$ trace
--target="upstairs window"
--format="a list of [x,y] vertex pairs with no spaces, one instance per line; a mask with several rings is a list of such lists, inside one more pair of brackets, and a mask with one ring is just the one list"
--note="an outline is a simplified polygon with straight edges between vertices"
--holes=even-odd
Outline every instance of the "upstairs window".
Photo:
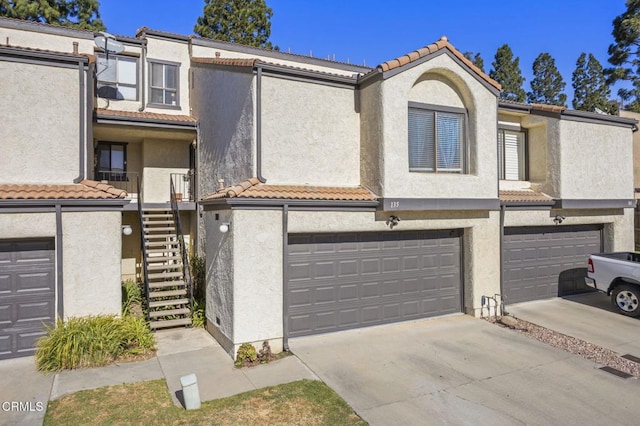
[[125,181],[127,168],[126,143],[112,142],[99,142],[96,151],[96,176],[98,180],[117,181]]
[[525,132],[505,129],[498,130],[498,150],[500,169],[500,179],[505,180],[527,180],[526,159],[526,136]]
[[173,106],[179,106],[179,94],[178,90],[179,74],[179,68],[178,64],[173,63],[155,62],[151,62],[150,67],[150,103],[153,104]]
[[111,55],[107,59],[106,55],[99,54],[97,64],[97,79],[98,97],[116,100],[138,100],[138,63],[137,58],[123,56]]
[[408,116],[409,162],[409,170],[416,172],[442,172],[465,173],[465,154],[466,150],[465,135],[465,113],[463,109],[454,108],[422,107],[417,104],[411,103]]

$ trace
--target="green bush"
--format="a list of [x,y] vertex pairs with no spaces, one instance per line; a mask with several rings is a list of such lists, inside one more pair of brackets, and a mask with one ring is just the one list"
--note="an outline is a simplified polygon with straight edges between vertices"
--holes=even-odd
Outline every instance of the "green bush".
[[150,330],[142,318],[131,316],[118,317],[111,315],[99,315],[93,316],[69,318],[65,323],[60,318],[54,326],[47,327],[47,335],[38,341],[35,356],[36,362],[39,370],[49,372],[86,367],[93,367],[106,365],[116,360],[152,352],[155,344],[154,338]]
[[206,271],[205,258],[193,255],[190,258],[190,269],[193,286],[194,298],[201,301],[205,301],[206,277]]
[[192,327],[204,327],[206,323],[206,305],[204,300],[200,300],[196,298],[194,301],[192,316]]
[[238,349],[236,359],[234,363],[236,367],[240,367],[254,365],[258,358],[257,352],[255,348],[252,344],[248,343],[242,343]]
[[132,280],[128,280],[122,283],[122,315],[128,315],[134,313],[140,313],[143,299],[142,292],[142,285]]

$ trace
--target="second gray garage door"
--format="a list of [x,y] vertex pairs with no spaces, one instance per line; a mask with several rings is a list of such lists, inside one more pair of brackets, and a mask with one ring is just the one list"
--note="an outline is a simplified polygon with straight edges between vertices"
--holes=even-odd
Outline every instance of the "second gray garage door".
[[41,337],[46,333],[44,324],[53,322],[55,314],[54,268],[55,256],[54,243],[52,239],[44,240],[20,240],[0,241],[0,359],[32,355],[37,341]]
[[461,245],[460,230],[448,231],[432,231],[332,234],[294,234],[289,236],[285,312],[289,337],[294,337],[427,317],[462,311]]
[[587,289],[584,283],[588,254],[602,252],[601,225],[590,225],[586,226],[569,226],[505,228],[503,247],[503,274],[506,303],[515,303],[550,298],[583,291]]

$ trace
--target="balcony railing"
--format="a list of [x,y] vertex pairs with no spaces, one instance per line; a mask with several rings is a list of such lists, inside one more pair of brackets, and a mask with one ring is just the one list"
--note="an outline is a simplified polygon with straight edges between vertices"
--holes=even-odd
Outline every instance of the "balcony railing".
[[101,181],[105,181],[115,188],[125,190],[132,199],[142,198],[138,191],[139,186],[138,183],[139,173],[135,172],[125,172],[103,171],[96,171],[96,180]]
[[175,197],[177,202],[193,202],[195,199],[195,175],[194,171],[191,171],[187,173],[174,173],[170,174],[172,186],[175,192]]

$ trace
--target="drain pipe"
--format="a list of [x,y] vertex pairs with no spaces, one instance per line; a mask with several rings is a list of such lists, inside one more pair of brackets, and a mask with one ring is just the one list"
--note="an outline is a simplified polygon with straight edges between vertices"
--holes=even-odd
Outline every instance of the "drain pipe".
[[503,252],[504,238],[504,224],[506,207],[505,204],[501,204],[500,209],[500,289],[501,311],[502,315],[508,314],[504,309],[504,256]]
[[143,38],[143,43],[141,53],[141,83],[140,87],[141,97],[141,105],[137,111],[141,112],[145,110],[146,96],[145,97],[146,92],[145,79],[146,74],[145,71],[147,47],[147,40]]
[[288,255],[288,216],[289,208],[288,204],[284,204],[282,210],[283,214],[282,215],[283,253],[283,350],[289,352],[288,337],[288,329],[287,312],[289,300],[288,295],[288,275],[287,271]]
[[256,169],[256,177],[261,183],[265,183],[266,179],[262,175],[262,166],[261,162],[262,158],[262,78],[263,70],[260,64],[257,68],[256,93]]
[[86,105],[85,100],[86,93],[85,67],[83,61],[78,61],[79,77],[79,152],[79,176],[73,180],[73,183],[80,183],[85,177],[85,160],[86,131],[85,124],[88,119],[89,114],[85,109]]

